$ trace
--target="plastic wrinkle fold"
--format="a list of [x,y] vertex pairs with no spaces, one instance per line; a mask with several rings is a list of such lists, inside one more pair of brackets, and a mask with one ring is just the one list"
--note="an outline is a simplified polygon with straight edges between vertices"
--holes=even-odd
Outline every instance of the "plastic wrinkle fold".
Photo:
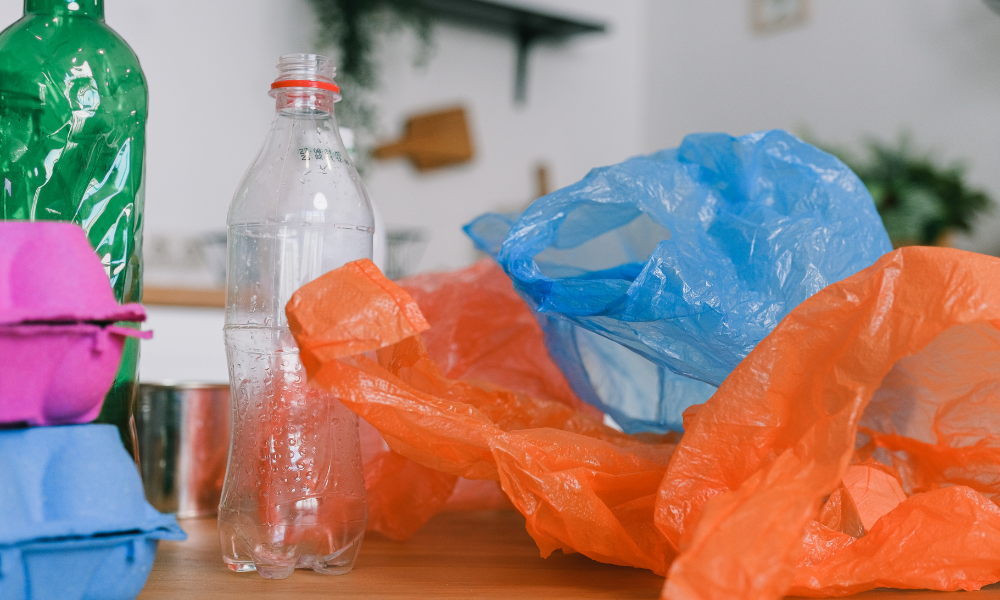
[[[662,597],[672,600],[776,600],[788,594],[815,597],[848,595],[875,588],[974,590],[1000,579],[1000,437],[1000,259],[951,249],[912,247],[891,252],[869,268],[829,286],[797,306],[740,363],[706,403],[684,411],[685,434],[678,443],[647,443],[617,432],[564,403],[447,377],[401,316],[419,312],[413,299],[365,264],[348,265],[301,288],[288,308],[290,322],[340,341],[346,337],[334,324],[366,321],[379,330],[365,335],[388,342],[373,354],[326,355],[308,371],[314,383],[331,390],[381,434],[400,460],[378,466],[384,482],[395,472],[423,469],[417,481],[445,480],[435,501],[439,507],[453,477],[498,480],[545,557],[556,549],[579,552],[602,562],[646,568],[668,576]],[[360,278],[373,278],[370,302],[328,303],[329,312],[303,309]]]
[[422,274],[402,280],[398,284],[411,295],[432,328],[421,332],[430,358],[439,365],[446,377],[502,387],[537,397],[557,401],[601,418],[601,413],[578,398],[561,370],[550,358],[545,343],[544,333],[533,312],[516,293],[509,278],[492,260],[482,259],[471,267],[452,272]]
[[611,415],[627,432],[680,430],[683,410],[708,399],[731,371],[794,307],[824,287],[867,267],[892,248],[866,187],[840,160],[777,129],[735,138],[715,133],[687,135],[680,147],[593,170],[583,180],[536,200],[521,216],[486,214],[464,228],[479,248],[497,258],[519,292],[543,320],[551,354],[567,376],[578,396]]
[[[422,333],[429,357],[443,369],[445,377],[473,382],[482,387],[498,386],[532,396],[556,401],[600,417],[600,413],[576,397],[563,374],[548,356],[543,332],[532,312],[515,292],[509,279],[493,261],[484,259],[470,267],[453,272],[424,274],[398,282],[416,302],[431,328]],[[396,540],[405,540],[421,528],[433,515],[442,510],[514,509],[496,481],[465,479],[422,466],[392,451],[377,430],[361,420],[362,453],[369,507],[368,529]]]

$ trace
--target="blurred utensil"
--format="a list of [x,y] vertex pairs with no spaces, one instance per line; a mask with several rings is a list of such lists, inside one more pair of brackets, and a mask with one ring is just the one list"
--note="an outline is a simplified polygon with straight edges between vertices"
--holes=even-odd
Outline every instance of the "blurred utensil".
[[389,230],[387,236],[387,264],[385,273],[388,278],[395,280],[410,276],[415,273],[428,241],[428,236],[425,230],[417,228]]
[[142,480],[147,499],[156,509],[183,517],[211,516],[217,513],[227,462],[231,428],[230,387],[225,384],[175,383],[141,383],[136,414],[136,422]]
[[201,257],[202,262],[211,274],[216,284],[220,286],[224,286],[226,282],[227,254],[227,231],[215,231],[201,235],[198,239]]

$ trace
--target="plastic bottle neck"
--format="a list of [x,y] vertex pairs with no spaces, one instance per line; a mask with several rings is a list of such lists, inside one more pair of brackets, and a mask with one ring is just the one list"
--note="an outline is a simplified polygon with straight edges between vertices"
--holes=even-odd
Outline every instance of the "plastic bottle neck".
[[276,109],[278,113],[292,116],[327,117],[333,117],[334,103],[339,98],[336,94],[323,90],[308,88],[284,88],[271,91],[271,95],[276,99]]
[[70,16],[84,16],[104,21],[104,0],[24,0],[24,14],[52,14]]

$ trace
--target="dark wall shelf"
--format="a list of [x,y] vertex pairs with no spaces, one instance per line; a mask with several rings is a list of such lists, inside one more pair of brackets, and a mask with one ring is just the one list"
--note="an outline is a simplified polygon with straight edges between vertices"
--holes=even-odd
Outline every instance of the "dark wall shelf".
[[414,3],[425,8],[436,16],[469,26],[511,33],[514,37],[517,45],[517,55],[514,98],[516,103],[522,103],[526,100],[527,68],[528,55],[532,45],[539,41],[557,41],[581,34],[606,32],[606,24],[594,21],[585,21],[572,17],[539,11],[523,7],[485,0],[414,0]]

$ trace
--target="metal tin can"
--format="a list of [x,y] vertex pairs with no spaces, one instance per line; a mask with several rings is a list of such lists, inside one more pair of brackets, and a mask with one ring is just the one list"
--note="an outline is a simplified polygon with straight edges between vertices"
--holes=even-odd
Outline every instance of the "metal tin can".
[[217,514],[227,464],[231,424],[230,388],[227,384],[176,383],[141,383],[136,415],[140,470],[147,499],[160,512],[176,513],[178,517],[199,517]]

